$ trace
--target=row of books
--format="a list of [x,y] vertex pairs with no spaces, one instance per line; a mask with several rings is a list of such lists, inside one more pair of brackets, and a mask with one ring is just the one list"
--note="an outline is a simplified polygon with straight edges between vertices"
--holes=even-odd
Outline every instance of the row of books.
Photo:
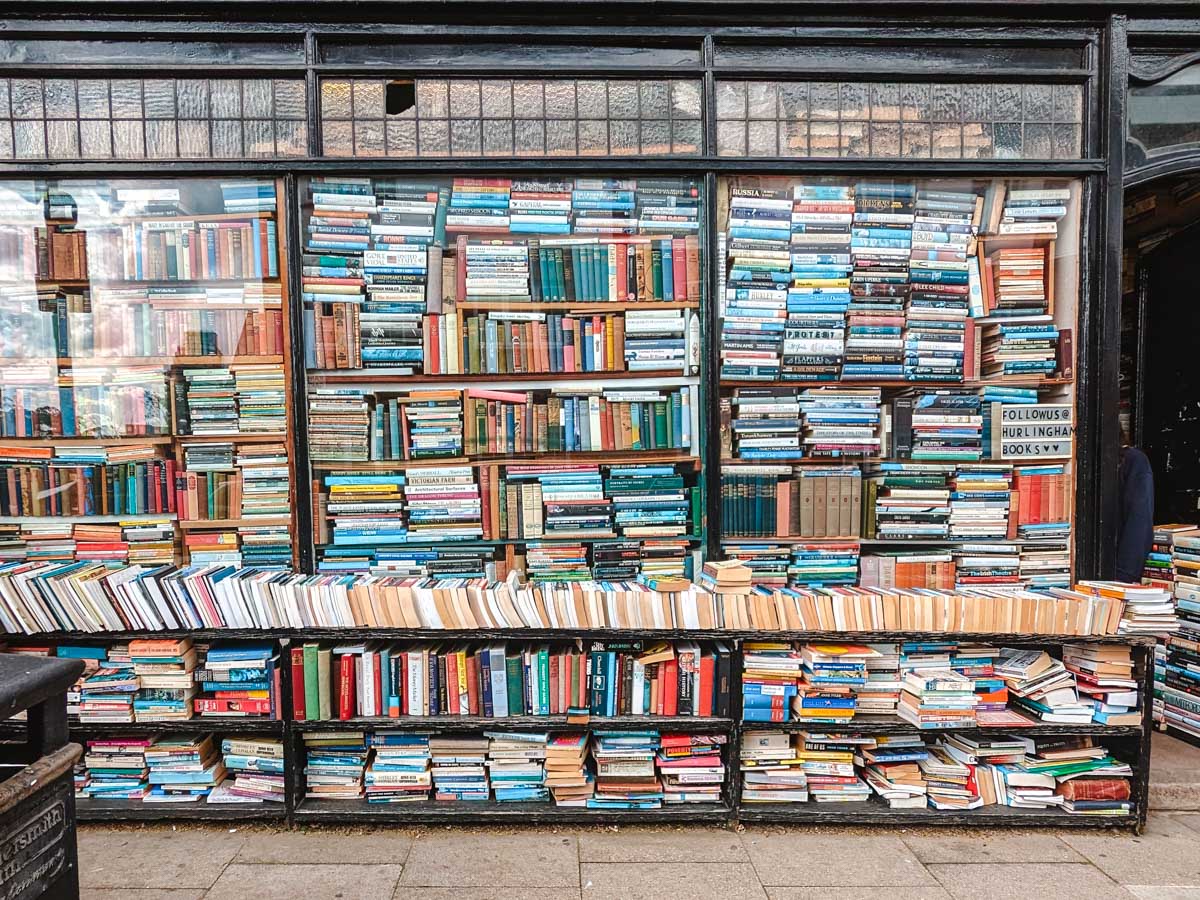
[[[323,462],[354,462],[377,458],[415,458],[567,452],[612,452],[692,449],[698,404],[694,387],[685,385],[674,388],[626,389],[565,387],[534,391],[521,391],[472,388],[465,391],[413,392],[393,406],[390,399],[360,389],[316,390],[309,393],[309,427],[311,459]],[[423,422],[414,436],[414,421]]]
[[801,721],[813,725],[844,725],[860,714],[898,718],[920,730],[981,727],[1008,728],[1038,724],[1073,724],[1140,725],[1142,718],[1139,685],[1129,647],[1117,645],[1065,644],[1060,661],[1044,651],[937,642],[890,644],[792,644],[747,641],[743,653],[743,722]]
[[1045,737],[1041,736],[948,734],[936,737],[911,734],[868,736],[821,729],[794,733],[749,730],[743,733],[738,757],[742,780],[741,801],[750,804],[874,802],[896,809],[964,810],[996,805],[1028,809],[1059,809],[1073,815],[1124,816],[1133,813],[1130,766],[1092,736]]
[[566,716],[573,718],[651,715],[674,716],[729,716],[731,650],[726,644],[622,642],[591,642],[586,648],[572,644],[510,644],[416,645],[376,642],[324,645],[313,641],[290,650],[294,717],[296,721],[366,717],[445,716]]
[[439,579],[377,575],[316,575],[219,565],[177,568],[94,564],[12,563],[0,567],[0,628],[9,633],[91,632],[188,628],[247,628],[369,627],[454,629],[499,628],[600,628],[865,631],[950,631],[995,633],[1100,634],[1140,631],[1161,604],[1164,592],[1111,582],[1080,582],[1072,589],[1040,591],[988,588],[949,591],[861,587],[752,589],[750,571],[736,561],[728,564],[744,571],[744,585],[731,592],[718,584],[712,589],[674,580],[657,591],[644,576],[639,581],[520,583],[513,573],[505,582],[460,578]]
[[170,517],[146,518],[124,523],[74,522],[63,520],[30,520],[20,523],[0,525],[0,560],[7,562],[90,562],[127,563],[138,565],[169,565],[176,562],[176,538],[175,521]]
[[1200,736],[1200,530],[1189,524],[1176,523],[1156,526],[1153,535],[1154,541],[1142,579],[1146,586],[1168,592],[1172,599],[1177,631],[1162,635],[1156,648],[1154,716],[1156,721],[1191,736]]
[[560,734],[490,731],[472,735],[432,735],[379,731],[305,732],[305,800],[365,800],[369,803],[448,801],[550,803],[560,806],[599,809],[658,809],[664,804],[720,802],[726,775],[722,751],[725,735],[661,734],[657,731],[601,731]]
[[287,399],[283,366],[274,364],[239,364],[226,367],[189,368],[182,369],[182,379],[174,381],[174,411],[175,433],[179,435],[216,435],[285,433],[287,429]]
[[86,753],[73,774],[76,801],[115,800],[160,803],[252,804],[285,802],[284,751],[282,741],[266,737],[246,736],[220,738],[212,733],[188,735],[117,736],[88,740]]

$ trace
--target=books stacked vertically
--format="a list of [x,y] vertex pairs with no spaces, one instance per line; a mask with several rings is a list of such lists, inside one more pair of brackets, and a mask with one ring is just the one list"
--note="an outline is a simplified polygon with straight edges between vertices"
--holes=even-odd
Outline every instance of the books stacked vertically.
[[742,721],[747,722],[784,722],[791,718],[792,705],[803,679],[803,662],[801,654],[788,643],[748,641],[743,645],[742,660]]
[[840,724],[850,721],[855,715],[857,690],[867,682],[867,661],[879,653],[867,645],[841,644],[806,644],[801,648],[802,670],[803,675],[798,692],[792,703],[792,710],[800,721],[815,724]]
[[431,773],[435,800],[474,801],[487,801],[490,797],[487,763],[489,738],[481,736],[433,735],[429,739]]
[[547,234],[568,234],[571,230],[572,194],[573,182],[569,181],[529,179],[513,181],[510,186],[509,201],[509,230],[515,233],[528,232]]
[[1101,724],[1139,726],[1142,721],[1140,691],[1130,647],[1120,645],[1082,644],[1068,644],[1063,647],[1063,661],[1066,668],[1073,674],[1081,701],[1090,701],[1093,706],[1093,720]]
[[184,368],[185,391],[181,410],[177,400],[176,415],[176,433],[198,435],[230,435],[238,433],[239,427],[236,378],[232,370],[228,368]]
[[722,748],[726,740],[726,735],[668,734],[661,735],[656,764],[663,788],[663,802],[667,804],[715,803],[720,801],[726,774],[722,756]]
[[545,764],[549,736],[545,734],[518,732],[511,733],[495,732],[484,732],[488,741],[487,760],[488,776],[497,802],[517,802],[546,801],[551,797],[545,783]]
[[360,799],[363,795],[364,774],[369,752],[363,731],[347,731],[343,732],[304,732],[303,737],[306,759],[303,772],[305,779],[305,798],[310,800],[331,799]]
[[284,374],[281,365],[238,365],[231,368],[235,382],[238,416],[237,431],[244,434],[285,433],[287,424]]
[[870,464],[866,470],[866,537],[881,539],[946,540],[950,532],[950,481],[954,466],[924,463],[883,462]]
[[[915,186],[890,182],[859,182],[853,189],[854,208],[851,245],[852,261],[851,289],[854,300],[849,317],[856,354],[846,362],[843,378],[896,379],[904,377],[907,354],[907,339],[902,344],[897,355],[897,315],[906,307],[910,289],[909,267],[914,217]],[[864,336],[859,327],[878,327],[883,329],[873,349],[879,353],[859,356]],[[871,326],[859,316],[862,312],[871,316],[884,315],[886,324]],[[865,359],[880,359],[867,363]]]
[[87,753],[82,760],[87,770],[86,782],[81,789],[82,795],[88,798],[108,800],[142,800],[148,792],[147,771],[145,759],[146,750],[158,739],[155,735],[140,736],[119,736],[87,740]]
[[793,459],[801,457],[801,409],[798,390],[794,388],[740,388],[734,391],[732,402],[734,415],[731,420],[734,455],[741,459]]
[[1175,579],[1175,570],[1173,564],[1173,540],[1176,535],[1184,535],[1197,529],[1193,524],[1172,524],[1154,525],[1151,548],[1143,564],[1142,583],[1160,587],[1173,592]]
[[[343,327],[344,335],[339,333],[338,322],[334,321],[335,360],[351,368],[387,368],[399,374],[433,373],[459,370],[455,353],[442,366],[442,353],[435,353],[441,345],[429,346],[443,324],[441,315],[425,315],[435,305],[429,301],[434,298],[440,311],[440,296],[432,298],[430,293],[440,289],[441,249],[417,243],[376,243],[376,249],[363,252],[363,266],[367,295],[361,307]],[[371,229],[416,228],[424,230],[426,225],[373,225]],[[406,241],[419,241],[425,238],[409,237]],[[433,217],[421,214],[422,219]]]
[[211,734],[202,735],[161,737],[145,750],[145,754],[150,790],[143,798],[144,802],[194,802],[207,795],[226,778],[226,767],[220,751]]
[[799,732],[795,736],[794,758],[800,761],[800,766],[805,773],[811,798],[819,803],[865,802],[871,797],[871,789],[859,775],[854,763],[856,747],[875,742],[873,738],[842,733]]
[[860,577],[859,584],[879,588],[898,589],[929,588],[952,590],[955,584],[956,569],[953,555],[950,548],[934,548],[918,550],[880,550],[862,555],[860,559]]
[[510,231],[510,200],[512,180],[503,178],[479,178],[457,177],[452,180],[451,193],[446,218],[445,228],[447,233],[504,234]]
[[267,211],[275,211],[276,207],[275,186],[268,181],[247,180],[241,181],[222,182],[220,186],[225,212],[232,213],[241,213]]
[[192,718],[192,699],[197,693],[193,675],[197,664],[197,654],[190,638],[174,640],[134,639],[128,645],[134,674],[138,677],[139,688],[133,702],[134,720],[140,722],[168,721]]
[[1009,535],[1009,513],[1012,470],[1010,466],[981,464],[969,465],[957,465],[951,481],[950,537],[969,540],[1004,539]]
[[524,240],[498,240],[469,239],[459,244],[464,250],[463,300],[470,302],[527,302],[531,300],[529,247]]
[[1017,650],[1005,648],[995,666],[995,674],[1007,682],[1012,705],[1024,713],[1049,724],[1089,724],[1093,717],[1092,703],[1079,700],[1075,679],[1061,661],[1053,658],[1043,651],[1031,650]]
[[545,785],[552,795],[556,806],[583,807],[592,795],[594,788],[594,778],[587,768],[589,749],[588,735],[584,733],[553,734],[547,740],[545,766]]
[[803,440],[804,456],[810,457],[879,456],[881,440],[879,432],[881,393],[879,388],[807,388],[799,394],[799,403],[803,416],[804,431]]
[[751,575],[749,569],[737,560],[726,561],[709,561],[704,564],[701,574],[701,583],[711,592],[719,594],[748,594],[751,586]]
[[722,379],[745,381],[775,380],[780,379],[791,267],[789,244],[793,203],[786,190],[735,187],[731,188],[727,271],[724,295],[720,354]]
[[373,547],[406,542],[408,533],[405,498],[407,480],[403,474],[382,475],[326,475],[322,481],[327,494],[326,513],[332,523],[331,535],[333,548]]
[[973,727],[976,723],[975,715],[976,699],[974,681],[948,668],[944,669],[918,669],[909,671],[904,675],[903,689],[897,709],[899,717],[921,729],[935,729]]
[[1017,519],[1016,537],[1025,540],[1069,540],[1071,533],[1071,516],[1072,490],[1071,477],[1063,463],[1035,465],[1016,465],[1013,471],[1014,507],[1009,516],[1015,514]]
[[663,797],[662,785],[656,772],[656,755],[660,745],[659,732],[652,730],[639,731],[593,731],[591,749],[596,775],[594,794],[585,802],[589,809],[661,809]]
[[362,252],[367,249],[370,241],[370,220],[376,211],[376,200],[369,178],[335,175],[313,177],[310,181],[310,196],[313,209],[306,228],[306,251],[320,255],[332,251]]
[[[700,187],[698,182],[685,178],[643,178],[634,181],[636,202],[635,214],[639,231],[643,234],[665,233],[670,234],[697,235],[700,229]],[[578,189],[581,180],[577,179],[576,184]]]
[[195,672],[202,695],[194,699],[195,711],[201,716],[226,716],[278,718],[279,677],[278,658],[272,645],[249,644],[207,648],[204,654],[204,665]]
[[[689,356],[688,346],[693,340],[691,333],[699,327],[695,312],[690,310],[631,310],[625,313],[623,326],[624,330],[623,350],[624,368],[629,371],[667,371],[687,373],[693,369],[693,363]],[[612,368],[619,368],[614,359]]]
[[209,803],[228,802],[285,802],[284,750],[282,740],[257,736],[222,738],[220,746],[226,770],[230,777],[216,786],[207,798]]
[[1200,668],[1200,534],[1194,531],[1173,533],[1171,550],[1172,588],[1179,627],[1177,632],[1166,635],[1156,648],[1155,683],[1155,711],[1159,719],[1168,725],[1190,735],[1200,735],[1200,679],[1195,675]]
[[729,544],[723,548],[726,559],[739,561],[751,571],[751,587],[763,586],[772,589],[786,587],[788,583],[788,565],[791,554],[791,548],[783,544]]
[[808,798],[807,778],[800,761],[794,758],[792,735],[781,731],[762,731],[748,730],[742,732],[739,754],[739,767],[743,784],[740,800],[749,803],[786,803],[807,802]]
[[1020,581],[1031,590],[1046,590],[1068,588],[1071,582],[1071,551],[1068,542],[1025,543],[1021,546],[1019,567]]

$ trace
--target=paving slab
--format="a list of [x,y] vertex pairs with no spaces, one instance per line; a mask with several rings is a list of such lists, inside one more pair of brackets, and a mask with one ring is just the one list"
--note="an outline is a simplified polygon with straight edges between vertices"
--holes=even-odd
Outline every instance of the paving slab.
[[768,900],[880,900],[884,897],[888,900],[954,900],[942,887],[935,885],[918,887],[889,887],[884,895],[878,887],[770,887],[766,889]]
[[354,833],[343,833],[326,830],[261,832],[250,833],[233,861],[239,863],[266,864],[373,864],[404,865],[414,838],[412,833],[396,829],[373,829]]
[[547,832],[526,832],[507,834],[458,829],[453,832],[433,832],[420,834],[412,845],[402,879],[404,886],[459,887],[575,887],[579,886],[578,847],[575,835]]
[[812,830],[793,830],[782,832],[756,830],[743,833],[743,841],[762,883],[769,886],[910,886],[931,885],[936,883],[912,851],[894,834],[851,834]]
[[723,900],[766,900],[767,896],[756,875],[754,867],[747,863],[586,863],[581,866],[582,900],[663,900],[667,898],[719,897]]
[[1200,748],[1168,734],[1155,731],[1152,742],[1149,806],[1151,810],[1200,810]]
[[923,829],[918,831],[904,831],[898,836],[922,863],[997,863],[1086,862],[1084,858],[1052,833],[1040,831],[970,830]]
[[1200,900],[1200,887],[1157,885],[1127,885],[1126,889],[1141,900]]
[[[497,900],[497,891],[493,888],[435,887],[416,887],[399,884],[395,891],[394,900]],[[531,888],[505,887],[502,894],[504,900],[580,900],[579,888]]]
[[352,897],[356,900],[391,900],[403,869],[398,865],[304,865],[234,864],[229,866],[205,896],[205,900],[295,900],[339,900]]
[[578,836],[580,862],[617,863],[688,863],[750,862],[749,857],[738,834],[734,831],[722,829],[694,828],[670,830],[633,828],[614,830],[580,832]]
[[1132,900],[1133,895],[1091,865],[1062,863],[1038,863],[1034,864],[931,864],[929,870],[956,900],[1013,900],[1017,898],[1036,898],[1040,900]]
[[163,827],[136,830],[107,830],[91,827],[78,829],[78,843],[81,887],[159,889],[209,888],[245,843],[245,835],[225,829]]
[[201,900],[205,892],[204,889],[183,889],[179,890],[159,889],[92,888],[82,888],[80,894],[80,900]]
[[1196,832],[1170,817],[1158,815],[1150,818],[1146,831],[1140,836],[1122,832],[1064,832],[1060,834],[1062,840],[1113,879],[1123,884],[1200,886],[1200,853],[1196,852]]
[[1194,831],[1200,832],[1200,813],[1177,813],[1170,815],[1169,819],[1177,823],[1182,824]]

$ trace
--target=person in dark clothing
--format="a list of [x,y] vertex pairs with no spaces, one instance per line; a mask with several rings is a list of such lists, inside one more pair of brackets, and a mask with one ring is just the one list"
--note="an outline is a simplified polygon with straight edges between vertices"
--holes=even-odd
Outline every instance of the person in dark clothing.
[[1119,475],[1119,498],[1118,541],[1115,576],[1118,581],[1136,583],[1140,582],[1145,560],[1153,544],[1154,516],[1154,484],[1152,468],[1147,456],[1135,447],[1126,445],[1121,447]]

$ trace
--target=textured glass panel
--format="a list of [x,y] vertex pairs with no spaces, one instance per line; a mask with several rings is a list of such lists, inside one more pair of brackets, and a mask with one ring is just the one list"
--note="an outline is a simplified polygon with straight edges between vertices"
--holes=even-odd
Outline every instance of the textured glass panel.
[[274,80],[274,106],[276,118],[293,119],[302,119],[306,118],[305,89],[304,83],[298,80]]
[[1053,89],[1052,85],[1025,84],[1024,89],[1024,122],[1051,122],[1054,114]]
[[354,81],[352,96],[355,118],[383,119],[384,115],[384,86],[382,82],[362,79]]
[[870,129],[871,147],[872,155],[878,157],[900,157],[900,125],[895,122],[873,122]]
[[931,156],[931,146],[930,125],[923,123],[917,123],[903,122],[901,126],[901,156],[908,158],[919,157],[923,158]]
[[993,86],[993,116],[996,121],[1019,121],[1022,115],[1022,85],[996,84]]
[[45,158],[46,150],[44,120],[17,120],[13,122],[15,151],[16,158]]
[[514,151],[516,155],[541,156],[545,154],[545,122],[539,119],[533,120],[517,119],[514,124]]
[[752,82],[747,85],[748,115],[750,119],[776,119],[778,114],[778,98],[776,85],[772,82]]
[[46,79],[44,92],[47,118],[76,118],[77,110],[74,79]]
[[901,120],[907,121],[927,122],[930,117],[931,90],[929,84],[921,84],[905,83],[900,86],[901,108]]
[[245,156],[250,157],[270,157],[275,155],[275,145],[273,124],[271,120],[250,119],[243,122]]
[[445,120],[419,120],[418,125],[418,155],[449,156],[449,125]]
[[627,120],[610,120],[609,125],[609,135],[610,153],[614,155],[633,155],[639,152],[639,143],[640,139],[638,122]]
[[816,157],[835,157],[839,155],[840,147],[840,136],[838,124],[834,122],[815,122],[810,122],[809,137],[810,155]]
[[771,121],[750,121],[747,126],[747,156],[777,156],[777,130],[776,121]]
[[143,117],[142,94],[142,85],[140,80],[114,80],[110,86],[110,91],[112,114],[115,119],[139,119]]
[[602,119],[608,116],[608,110],[607,83],[603,81],[592,81],[577,81],[576,87],[578,115],[582,118]]
[[217,119],[212,122],[212,145],[214,158],[235,158],[243,155],[242,124],[240,120],[233,120]]
[[321,84],[321,105],[322,119],[347,119],[352,116],[351,99],[351,84],[347,81],[341,81],[323,80]]
[[403,157],[415,157],[417,153],[417,123],[415,119],[407,119],[391,118],[386,123],[385,131],[387,151],[388,156]]
[[14,151],[12,129],[12,123],[6,120],[0,122],[0,158],[11,159],[14,155]]
[[1022,154],[1022,127],[1020,123],[994,123],[994,136],[995,154],[997,158],[1019,158]]
[[1078,158],[1082,155],[1081,142],[1081,125],[1072,125],[1054,124],[1052,135],[1052,157],[1058,159]]
[[490,118],[510,118],[513,114],[513,98],[512,83],[506,80],[486,81],[481,85],[482,107],[482,116]]
[[[85,158],[97,159],[110,158],[112,154],[112,148],[111,127],[109,121],[99,121],[85,120],[80,122],[81,155]],[[0,128],[0,134],[6,133],[8,126],[5,122]]]
[[[808,116],[808,102],[809,92],[807,83],[780,83],[778,87],[779,114],[782,119],[807,120]],[[807,144],[807,136],[805,136],[805,144]]]
[[451,154],[455,156],[477,156],[482,154],[482,144],[480,123],[478,119],[466,119],[462,120],[450,120],[450,142]]
[[614,119],[629,118],[636,118],[639,114],[638,90],[636,82],[623,82],[613,81],[608,84],[609,112],[609,117]]
[[1082,85],[1053,85],[1053,120],[1059,123],[1078,124],[1082,123]]
[[746,115],[747,95],[747,90],[745,82],[718,82],[716,89],[717,119],[744,119]]
[[840,102],[839,85],[836,83],[816,82],[809,85],[810,100],[810,114],[813,120],[831,120],[839,118]]
[[957,124],[937,123],[932,126],[932,155],[937,158],[960,158],[962,154],[962,126]]
[[420,79],[417,83],[417,114],[419,118],[443,118],[447,116],[449,110],[448,95],[448,85],[446,81]]
[[989,158],[994,156],[993,127],[991,123],[969,122],[963,125],[963,158]]
[[483,150],[484,155],[497,156],[511,156],[514,152],[514,123],[510,120],[496,120],[492,121],[485,121],[482,128]]
[[244,79],[243,84],[243,93],[244,115],[248,118],[265,119],[273,116],[273,84],[271,80],[265,79]]
[[861,120],[868,118],[869,114],[868,89],[866,84],[848,83],[842,83],[841,88],[840,109],[842,119]]
[[177,81],[177,91],[178,113],[181,119],[207,119],[210,114],[210,109],[207,83],[202,80],[182,79]]
[[473,79],[459,79],[451,82],[449,86],[449,105],[450,115],[455,118],[478,118],[481,114],[481,96],[480,81]]
[[992,92],[991,85],[985,84],[962,84],[960,88],[962,115],[963,121],[992,121]]
[[688,121],[674,121],[672,128],[672,145],[671,152],[678,154],[697,154],[701,151],[703,142],[702,125],[700,121],[686,120]]
[[685,119],[700,119],[702,114],[701,87],[699,81],[690,81],[678,80],[671,83],[671,117],[676,120]]
[[779,123],[779,155],[788,157],[803,156],[808,155],[808,122],[784,121]]
[[551,119],[546,122],[546,150],[548,155],[565,156],[572,156],[577,155],[575,120],[564,121]]
[[80,117],[84,119],[107,119],[110,115],[110,109],[108,91],[108,81],[87,79],[78,81],[78,97]]
[[0,78],[0,117],[7,118],[11,116],[10,94],[10,82],[6,79]]
[[642,154],[667,154],[671,151],[670,122],[661,120],[643,120],[641,124],[641,134],[640,149]]
[[[44,117],[45,113],[42,84],[39,80],[27,79],[14,79],[11,83],[13,115],[15,119],[40,119]],[[18,134],[17,141],[18,156],[22,156],[22,138]]]
[[957,84],[932,84],[930,114],[933,122],[954,123],[960,122],[962,117],[961,86]]
[[864,157],[870,154],[867,122],[852,122],[842,121],[840,131],[840,147],[841,155],[845,157]]
[[382,156],[384,152],[384,122],[368,119],[360,119],[355,121],[354,139],[356,156]]
[[643,118],[652,119],[665,118],[669,116],[670,110],[669,88],[667,83],[663,81],[641,81],[640,86],[640,114]]
[[513,83],[513,92],[514,114],[516,118],[541,119],[545,116],[544,85],[540,82],[517,81]]
[[149,119],[174,119],[176,115],[176,92],[174,80],[146,79],[143,85],[143,90],[145,117]]
[[730,120],[717,122],[717,151],[719,155],[728,156],[746,156],[746,125],[744,121]]
[[173,119],[169,121],[148,121],[145,126],[146,146],[146,154],[148,158],[161,159],[168,159],[177,157],[178,153],[176,129],[176,123]]
[[608,151],[608,129],[606,120],[581,120],[578,124],[578,147],[580,155],[606,155]]
[[303,156],[308,154],[307,129],[307,123],[303,121],[283,120],[276,120],[274,124],[276,152],[281,156]]
[[352,156],[354,152],[353,141],[353,122],[327,121],[322,124],[322,142],[324,155],[331,156]]
[[115,157],[123,159],[136,159],[143,158],[145,154],[145,143],[143,122],[139,120],[117,120],[112,123],[113,141],[113,152]]
[[180,156],[184,158],[202,158],[210,156],[210,129],[209,122],[205,120],[179,120],[178,125],[178,139]]
[[75,159],[79,157],[79,144],[77,123],[73,120],[52,120],[47,122],[47,145],[49,159]]
[[1022,155],[1026,158],[1052,158],[1053,154],[1052,143],[1052,125],[1039,123],[1025,123],[1024,128],[1024,138],[1022,150]]
[[[242,114],[240,81],[227,81],[217,80],[210,82],[210,97],[211,115],[213,119],[232,118],[239,118]],[[214,153],[218,142],[214,139]],[[214,138],[219,130],[214,128]],[[240,144],[240,135],[237,142]],[[225,154],[216,153],[220,156]]]
[[897,121],[900,115],[899,96],[899,85],[894,83],[879,83],[870,85],[870,116],[873,121]]
[[544,95],[545,99],[545,114],[548,119],[574,119],[576,115],[576,107],[575,84],[571,80],[561,82],[550,82],[545,85]]

